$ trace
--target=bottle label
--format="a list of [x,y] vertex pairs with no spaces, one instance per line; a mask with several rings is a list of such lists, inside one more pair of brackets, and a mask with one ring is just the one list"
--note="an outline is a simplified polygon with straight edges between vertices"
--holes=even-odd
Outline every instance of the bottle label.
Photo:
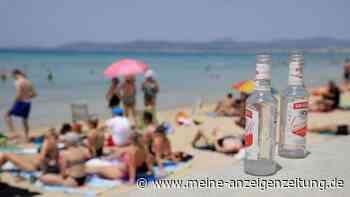
[[245,131],[246,129],[245,136],[246,158],[247,159],[252,160],[256,160],[258,159],[259,149],[258,140],[259,120],[259,112],[254,109],[248,108],[247,107],[246,114],[246,124]]
[[259,80],[271,79],[270,70],[270,65],[268,64],[256,64],[256,78],[254,79]]
[[303,65],[297,62],[291,62],[289,68],[289,84],[292,85],[302,85],[303,83]]
[[292,145],[303,145],[305,142],[305,138],[307,130],[307,123],[308,105],[308,101],[306,100],[298,100],[287,104],[287,118],[285,134],[286,134],[285,139],[285,144]]

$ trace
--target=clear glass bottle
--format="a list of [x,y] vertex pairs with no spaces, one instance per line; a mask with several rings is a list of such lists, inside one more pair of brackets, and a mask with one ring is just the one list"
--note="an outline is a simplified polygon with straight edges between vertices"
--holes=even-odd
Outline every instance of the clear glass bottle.
[[306,148],[306,137],[307,127],[308,103],[309,95],[305,88],[304,81],[303,73],[304,61],[304,57],[302,53],[295,52],[289,55],[289,76],[288,87],[286,88],[282,97],[281,114],[280,140],[278,147],[278,151],[280,156],[290,158],[305,158],[307,153]]
[[277,170],[277,166],[274,160],[276,140],[276,120],[277,100],[273,97],[271,89],[271,76],[270,72],[272,59],[270,54],[258,54],[257,57],[256,67],[255,90],[251,96],[247,99],[246,108],[246,118],[245,137],[246,153],[244,163],[244,171],[248,174],[261,176],[274,174]]

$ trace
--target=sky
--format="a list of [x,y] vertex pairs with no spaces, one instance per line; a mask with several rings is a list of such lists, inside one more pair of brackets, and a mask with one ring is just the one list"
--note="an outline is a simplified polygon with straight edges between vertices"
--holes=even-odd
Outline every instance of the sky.
[[231,39],[239,41],[264,41],[289,38],[326,37],[333,37],[343,39],[350,39],[350,10],[350,0],[344,0],[215,0],[0,0],[0,46],[21,46],[25,45],[40,46],[54,46],[67,43],[81,41],[104,42],[119,42],[137,40],[193,41],[207,41],[221,39]]

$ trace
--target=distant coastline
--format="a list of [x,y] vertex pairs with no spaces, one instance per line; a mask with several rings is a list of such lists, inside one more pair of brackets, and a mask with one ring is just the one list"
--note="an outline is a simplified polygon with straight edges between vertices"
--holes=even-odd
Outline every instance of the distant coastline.
[[74,42],[52,47],[28,46],[4,47],[0,47],[0,51],[11,51],[34,52],[126,52],[171,53],[228,53],[251,52],[265,51],[278,52],[285,52],[293,50],[302,50],[306,52],[343,52],[345,53],[350,52],[350,40],[322,37],[315,38],[293,39],[275,40],[266,42],[248,41],[240,41],[240,42],[229,39],[216,40],[207,42],[186,42],[164,41],[147,41],[139,40],[127,42],[113,43],[81,42]]

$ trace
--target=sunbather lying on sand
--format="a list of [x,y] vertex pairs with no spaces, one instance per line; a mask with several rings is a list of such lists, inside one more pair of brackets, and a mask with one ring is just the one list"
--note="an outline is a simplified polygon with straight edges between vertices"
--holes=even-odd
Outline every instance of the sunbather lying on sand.
[[115,165],[110,166],[96,167],[87,167],[87,172],[90,174],[96,174],[105,178],[112,179],[119,179],[128,178],[130,184],[134,184],[136,180],[136,172],[147,172],[148,174],[152,174],[152,164],[148,152],[145,147],[142,141],[142,137],[139,134],[135,133],[131,137],[131,144],[125,147],[120,147],[115,150],[114,154],[107,158],[112,161],[116,159],[122,162],[115,162]]
[[313,103],[311,103],[310,107],[311,111],[320,112],[328,112],[336,109],[339,108],[340,100],[340,95],[341,93],[339,87],[333,81],[329,81],[327,85],[324,89],[324,90],[317,92],[320,94],[320,98]]
[[63,136],[63,141],[66,148],[59,153],[59,162],[60,174],[45,174],[39,178],[44,184],[53,185],[61,185],[69,187],[75,187],[84,185],[86,178],[86,170],[85,163],[91,156],[90,151],[86,148],[80,145],[80,136],[74,132],[70,132]]
[[[243,148],[244,144],[244,140],[241,138],[233,136],[230,136],[218,137],[218,128],[214,129],[211,135],[212,136],[206,136],[203,132],[203,131],[199,129],[194,138],[192,142],[192,146],[197,149],[214,151],[227,154],[233,154],[238,153],[241,148]],[[200,145],[198,145],[199,140],[204,140],[204,144]]]
[[345,124],[341,124],[339,125],[329,125],[321,127],[309,128],[308,132],[319,133],[332,133],[336,135],[349,135],[349,126]]
[[18,169],[26,171],[35,171],[40,170],[46,173],[59,173],[58,162],[58,147],[57,149],[58,136],[53,128],[48,130],[45,134],[45,138],[39,153],[33,157],[23,156],[11,153],[0,153],[0,166],[4,165],[8,161],[14,164]]
[[238,108],[239,104],[237,103],[232,94],[227,94],[227,95],[223,100],[218,103],[214,111],[218,116],[234,116],[239,115],[239,111]]

